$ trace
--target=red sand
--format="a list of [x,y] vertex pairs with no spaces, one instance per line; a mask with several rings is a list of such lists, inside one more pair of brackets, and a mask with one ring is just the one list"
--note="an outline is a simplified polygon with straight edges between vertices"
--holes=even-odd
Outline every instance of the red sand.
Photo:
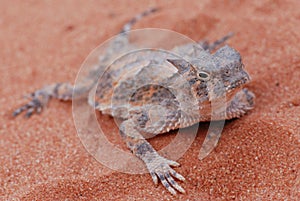
[[[0,5],[0,56],[1,84],[0,113],[1,117],[0,134],[0,197],[4,200],[20,198],[24,200],[142,200],[148,199],[159,200],[175,200],[161,185],[155,188],[149,175],[132,175],[113,172],[99,163],[88,154],[81,144],[73,124],[71,104],[53,100],[42,114],[33,116],[30,120],[19,117],[13,120],[10,115],[14,108],[25,102],[21,96],[52,82],[73,81],[81,64],[90,51],[106,39],[118,32],[122,24],[135,14],[151,6],[159,6],[161,10],[138,23],[134,28],[151,27],[168,28],[187,35],[197,41],[204,37],[213,40],[231,31],[236,33],[235,37],[228,42],[242,53],[245,65],[253,80],[248,86],[257,96],[255,109],[241,119],[227,122],[218,147],[206,158],[201,162],[197,158],[208,124],[201,124],[197,138],[186,154],[178,162],[182,164],[176,171],[186,176],[187,181],[181,184],[187,190],[187,194],[176,196],[180,200],[285,200],[297,200],[300,196],[300,80],[300,25],[300,4],[298,0],[290,1],[225,1],[225,5],[213,1],[147,1],[124,1],[23,1],[19,0],[9,1],[1,0]],[[159,147],[161,140],[172,136],[161,136],[151,142]]]

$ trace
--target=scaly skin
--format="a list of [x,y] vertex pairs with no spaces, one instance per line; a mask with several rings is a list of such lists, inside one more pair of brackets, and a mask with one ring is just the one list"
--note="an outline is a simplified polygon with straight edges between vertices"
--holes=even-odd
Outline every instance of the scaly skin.
[[[183,181],[184,177],[171,168],[171,166],[179,166],[177,162],[161,157],[146,140],[143,135],[148,134],[156,135],[180,128],[187,127],[199,122],[208,121],[212,118],[211,103],[221,101],[225,96],[225,102],[221,103],[226,106],[225,113],[216,114],[213,116],[214,120],[238,118],[242,116],[249,110],[253,108],[254,100],[254,94],[246,89],[241,89],[250,79],[248,74],[245,70],[239,52],[228,46],[224,46],[212,54],[210,53],[229,38],[231,34],[211,44],[204,41],[197,44],[187,44],[176,47],[170,51],[176,53],[179,57],[154,50],[146,50],[112,64],[108,72],[104,74],[101,80],[97,83],[98,69],[102,69],[112,62],[113,59],[135,48],[129,42],[127,32],[137,20],[155,11],[155,9],[151,9],[137,16],[124,26],[119,36],[111,43],[106,52],[101,58],[98,66],[75,88],[70,83],[58,83],[47,86],[32,93],[30,102],[18,108],[12,115],[16,116],[25,111],[28,118],[34,113],[40,113],[51,97],[63,100],[72,100],[72,98],[87,97],[89,104],[104,113],[122,119],[120,127],[120,134],[130,150],[145,163],[155,184],[160,181],[167,190],[174,195],[177,191],[184,193],[185,191],[173,178]],[[96,87],[96,97],[88,97],[89,91]],[[133,73],[126,73],[134,68],[138,69]],[[169,70],[175,67],[176,71]],[[143,83],[153,83],[145,85]]]

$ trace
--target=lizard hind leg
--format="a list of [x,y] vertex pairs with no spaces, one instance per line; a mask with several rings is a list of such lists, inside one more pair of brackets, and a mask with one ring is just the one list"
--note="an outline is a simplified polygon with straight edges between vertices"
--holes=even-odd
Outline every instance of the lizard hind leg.
[[72,99],[73,87],[71,84],[67,83],[58,83],[50,85],[49,85],[30,94],[29,98],[29,102],[16,109],[13,113],[13,117],[17,116],[23,112],[26,111],[25,117],[29,118],[32,114],[36,113],[40,113],[45,106],[46,106],[52,96],[53,97],[62,100],[66,101]]
[[233,37],[234,34],[235,33],[231,32],[229,33],[223,37],[211,43],[210,44],[207,40],[203,40],[197,43],[203,48],[203,49],[208,51],[211,52],[215,50],[221,45],[225,43],[226,41],[232,37]]
[[174,195],[176,194],[176,190],[182,193],[185,193],[185,190],[173,179],[176,178],[179,180],[184,181],[184,177],[171,168],[171,166],[180,166],[177,162],[167,159],[159,155],[151,145],[144,138],[141,134],[136,127],[136,125],[132,119],[125,120],[120,126],[120,133],[123,139],[126,143],[131,152],[144,162],[155,184],[158,184],[159,179],[163,185],[170,193]]
[[120,32],[120,33],[124,33],[129,31],[131,30],[133,25],[138,21],[142,19],[142,18],[147,16],[151,14],[152,13],[156,12],[159,9],[155,8],[150,8],[144,11],[145,12],[140,13],[133,18],[125,24]]

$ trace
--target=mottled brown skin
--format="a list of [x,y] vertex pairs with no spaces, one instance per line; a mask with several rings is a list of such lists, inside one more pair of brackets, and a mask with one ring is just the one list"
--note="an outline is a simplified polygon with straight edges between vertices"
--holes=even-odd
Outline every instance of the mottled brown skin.
[[[126,31],[130,30],[133,23],[142,17],[154,11],[150,10],[139,15],[125,25],[120,35],[111,43],[106,52],[101,58],[99,64],[81,83],[74,87],[68,83],[52,84],[32,93],[30,102],[14,111],[14,117],[25,110],[28,118],[35,112],[39,113],[51,97],[66,100],[72,100],[72,93],[74,98],[88,97],[89,104],[104,113],[122,120],[119,130],[130,151],[143,161],[147,167],[155,184],[160,180],[166,189],[172,194],[176,194],[176,190],[182,193],[186,192],[173,178],[184,181],[184,177],[171,168],[171,166],[179,166],[177,162],[161,157],[146,140],[143,136],[147,134],[155,135],[167,132],[171,130],[190,126],[196,123],[205,121],[236,118],[240,117],[253,107],[254,94],[246,89],[241,87],[250,80],[249,75],[244,69],[240,54],[228,45],[217,50],[214,54],[209,53],[230,37],[226,36],[212,44],[205,43],[193,44],[188,44],[176,47],[172,50],[177,56],[167,53],[154,50],[146,50],[118,60],[114,62],[111,60],[120,56],[135,48],[129,43]],[[227,107],[224,112],[212,114],[211,103],[220,101],[224,96],[226,101],[221,103]],[[112,61],[113,63],[98,81],[101,69],[106,68]],[[95,94],[88,92],[95,91]]]

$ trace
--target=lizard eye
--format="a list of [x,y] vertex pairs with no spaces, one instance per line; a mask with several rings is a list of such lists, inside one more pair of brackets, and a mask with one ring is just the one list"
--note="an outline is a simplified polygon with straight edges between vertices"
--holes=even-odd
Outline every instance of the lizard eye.
[[228,69],[227,68],[224,72],[224,73],[226,76],[230,76],[230,70]]
[[202,80],[204,80],[204,81],[209,79],[209,74],[203,71],[202,70],[199,74],[199,78]]

